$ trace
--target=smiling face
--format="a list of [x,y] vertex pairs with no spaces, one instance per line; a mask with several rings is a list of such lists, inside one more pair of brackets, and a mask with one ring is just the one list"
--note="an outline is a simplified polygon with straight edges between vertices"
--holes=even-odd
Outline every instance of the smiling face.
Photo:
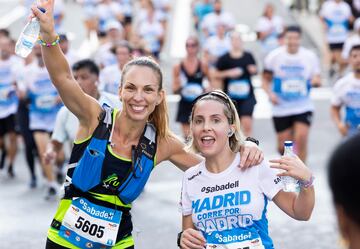
[[235,128],[229,124],[229,118],[225,114],[225,105],[218,101],[209,99],[207,100],[201,100],[197,102],[194,108],[193,112],[191,128],[193,139],[194,144],[198,151],[201,152],[204,157],[207,158],[222,154],[224,152],[231,151],[229,143],[229,139],[228,135],[229,131]]
[[155,109],[156,105],[160,104],[164,97],[164,91],[160,88],[159,77],[155,71],[151,68],[147,66],[132,65],[123,76],[122,85],[120,89],[120,96],[122,100],[123,106],[123,110],[128,118],[134,121],[147,121],[150,115]]

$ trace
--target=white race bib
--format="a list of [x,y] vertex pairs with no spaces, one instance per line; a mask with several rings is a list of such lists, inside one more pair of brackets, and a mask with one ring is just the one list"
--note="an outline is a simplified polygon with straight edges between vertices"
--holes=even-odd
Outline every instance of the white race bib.
[[307,83],[305,80],[301,79],[285,79],[287,80],[283,80],[281,84],[281,92],[285,95],[290,95],[296,97],[302,96],[306,96],[307,94]]
[[64,216],[62,223],[61,231],[65,231],[59,235],[72,243],[83,248],[82,246],[91,243],[93,248],[96,248],[96,245],[114,246],[115,245],[122,214],[122,212],[93,204],[85,198],[79,198],[74,200]]
[[43,96],[38,96],[35,101],[35,105],[40,109],[50,109],[56,106],[56,101],[57,97],[53,95],[45,95]]
[[239,98],[246,98],[249,96],[250,92],[250,82],[246,80],[232,80],[229,82],[228,89],[228,93],[230,97]]
[[201,85],[199,84],[193,83],[189,83],[183,87],[181,93],[181,94],[186,100],[191,101],[192,101],[197,97],[203,93],[203,89]]

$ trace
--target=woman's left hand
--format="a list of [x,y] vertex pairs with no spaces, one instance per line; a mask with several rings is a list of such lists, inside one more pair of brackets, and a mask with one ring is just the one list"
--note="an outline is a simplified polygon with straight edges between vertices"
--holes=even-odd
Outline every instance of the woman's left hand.
[[270,168],[280,169],[284,172],[279,173],[278,176],[290,176],[298,180],[305,181],[307,181],[311,179],[312,173],[310,170],[302,161],[298,156],[294,155],[295,156],[283,156],[279,159],[274,159],[270,160]]
[[240,168],[245,169],[251,166],[257,165],[261,163],[264,159],[264,155],[261,149],[253,142],[249,141],[245,141],[245,142],[244,146],[241,146],[240,151],[240,157],[241,159],[240,164]]

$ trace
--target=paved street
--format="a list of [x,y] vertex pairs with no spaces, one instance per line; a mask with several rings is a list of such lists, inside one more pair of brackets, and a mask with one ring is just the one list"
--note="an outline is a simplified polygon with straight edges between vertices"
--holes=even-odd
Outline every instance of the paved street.
[[[316,176],[316,206],[310,221],[305,223],[293,220],[271,203],[268,212],[270,232],[275,244],[275,248],[284,249],[301,249],[305,248],[322,249],[338,249],[338,234],[329,191],[326,179],[326,165],[328,157],[335,145],[340,141],[340,137],[330,118],[329,107],[329,89],[316,89],[314,96],[316,110],[309,143],[309,155],[308,164]],[[5,172],[0,172],[0,249],[37,249],[44,248],[47,230],[56,209],[57,202],[46,202],[43,198],[45,191],[43,183],[34,191],[28,188],[29,174],[26,166],[24,154],[21,148],[16,160],[15,171],[17,176],[13,181],[7,178]],[[132,211],[135,229],[136,249],[163,249],[176,248],[176,234],[181,228],[181,215],[178,209],[178,202],[180,194],[182,172],[170,163],[161,163],[153,173],[143,193],[136,202]],[[277,157],[275,136],[266,99],[261,90],[257,90],[258,102],[256,109],[253,136],[259,139],[267,159]],[[233,11],[238,23],[244,22],[249,23],[250,34],[254,27],[256,19],[261,13],[265,0],[241,0],[241,7],[238,0],[224,0],[226,8]],[[166,88],[169,89],[171,74],[170,67],[180,53],[174,53],[178,48],[176,43],[172,42],[177,36],[186,37],[192,28],[174,29],[174,25],[178,25],[175,20],[171,20],[166,51],[164,55],[164,66],[166,82]],[[68,0],[65,25],[74,35],[73,48],[79,48],[83,41],[84,34],[82,30],[82,24],[78,17],[80,8]],[[180,135],[180,126],[174,122],[176,111],[175,97],[171,97],[170,109],[171,128]],[[0,23],[1,17],[12,10],[16,5],[13,0],[0,0]],[[285,16],[287,20],[295,21],[278,1],[274,0],[281,14]],[[23,24],[19,18],[10,27],[16,37]],[[245,46],[255,52],[258,47],[256,43],[249,41]],[[187,0],[172,0],[176,6],[191,2]],[[305,39],[305,44],[313,47],[310,39]],[[37,166],[39,179],[42,174]],[[186,19],[183,13],[176,13]]]

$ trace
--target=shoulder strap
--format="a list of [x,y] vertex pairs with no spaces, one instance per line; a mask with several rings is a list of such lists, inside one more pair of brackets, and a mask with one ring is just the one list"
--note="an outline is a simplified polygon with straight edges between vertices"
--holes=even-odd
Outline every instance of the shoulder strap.
[[92,136],[92,138],[95,138],[103,140],[109,140],[111,134],[112,126],[112,115],[114,111],[114,109],[104,103],[102,107],[103,110],[99,117],[99,124],[96,128]]

